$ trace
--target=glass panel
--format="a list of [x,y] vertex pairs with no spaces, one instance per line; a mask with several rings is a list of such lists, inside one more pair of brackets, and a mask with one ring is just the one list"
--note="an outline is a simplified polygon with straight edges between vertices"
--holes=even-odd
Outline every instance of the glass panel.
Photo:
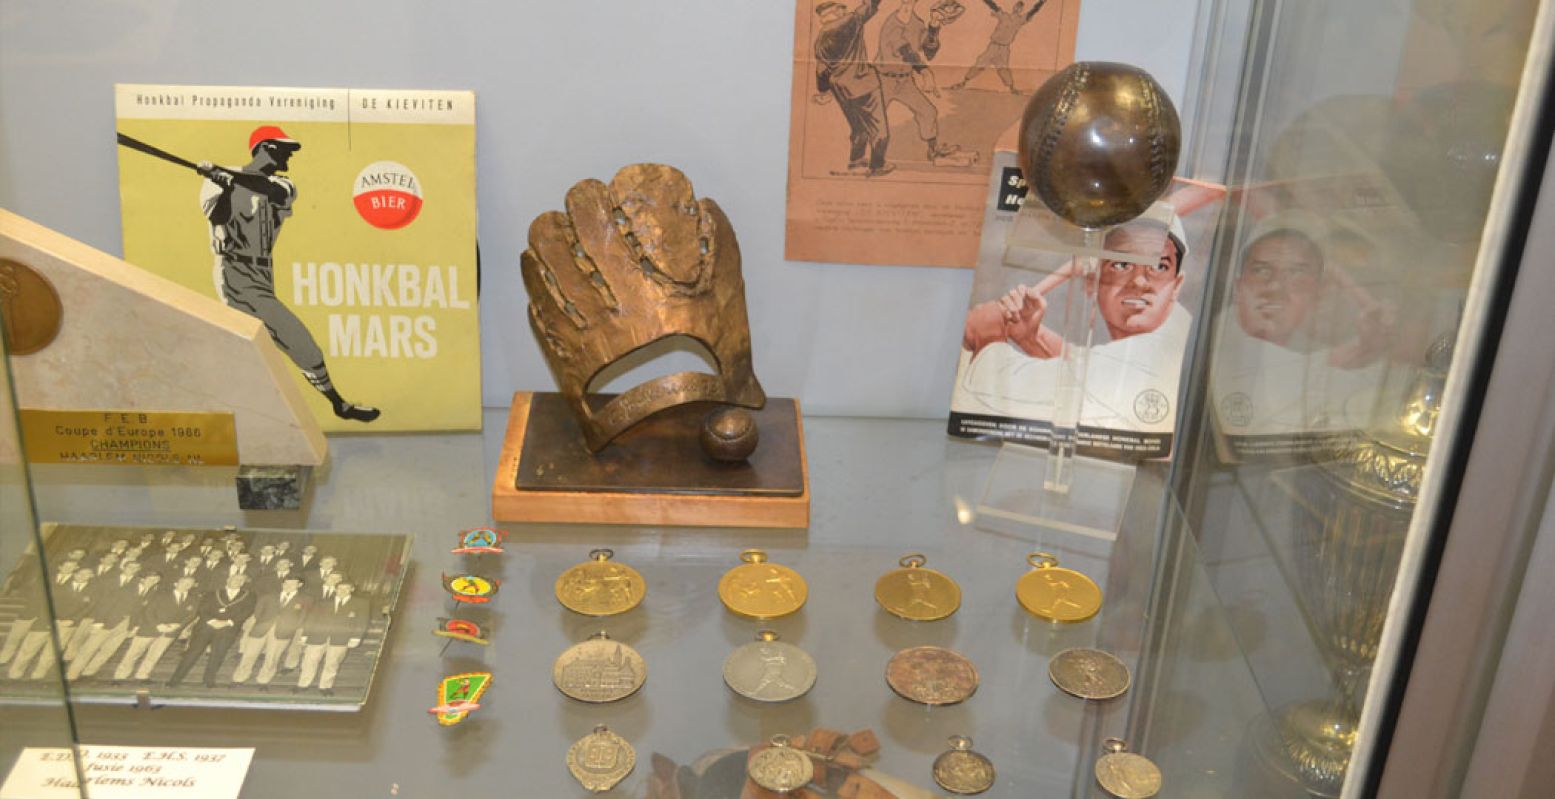
[[[1435,510],[1417,503],[1436,431],[1457,410],[1441,401],[1497,175],[1536,5],[1536,1],[1368,0],[1346,4],[1205,2],[1209,36],[1197,60],[1210,71],[1232,51],[1245,58],[1231,103],[1229,82],[1207,73],[1200,82],[1198,171],[1226,175],[1234,193],[1216,259],[1218,311],[1201,331],[1196,404],[1174,481],[1202,556],[1204,584],[1224,606],[1230,633],[1256,681],[1263,705],[1220,745],[1238,751],[1238,796],[1339,796],[1412,517]],[[1159,676],[1168,686],[1190,686],[1197,677],[1168,655]],[[1157,707],[1150,718],[1169,730],[1186,723],[1179,715]],[[1230,122],[1223,167],[1213,137]],[[1166,650],[1193,652],[1191,645],[1176,641]],[[1172,587],[1179,598],[1198,582]]]
[[[0,583],[0,784],[8,776],[25,748],[65,749],[72,753],[69,763],[74,772],[74,731],[67,690],[59,668],[58,639],[71,633],[67,626],[55,627],[47,587],[63,564],[51,564],[44,556],[33,514],[33,504],[16,421],[10,371],[3,331],[0,331],[0,562],[7,569]],[[81,795],[78,788],[60,787],[57,796]],[[0,313],[9,304],[0,302]]]

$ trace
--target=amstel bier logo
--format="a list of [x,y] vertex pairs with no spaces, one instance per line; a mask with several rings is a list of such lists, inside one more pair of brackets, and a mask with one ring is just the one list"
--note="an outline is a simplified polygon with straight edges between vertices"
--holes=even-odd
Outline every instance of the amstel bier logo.
[[393,161],[378,161],[365,166],[355,179],[353,194],[354,205],[362,218],[370,224],[381,229],[395,230],[407,226],[418,216],[423,204],[420,182],[407,166]]

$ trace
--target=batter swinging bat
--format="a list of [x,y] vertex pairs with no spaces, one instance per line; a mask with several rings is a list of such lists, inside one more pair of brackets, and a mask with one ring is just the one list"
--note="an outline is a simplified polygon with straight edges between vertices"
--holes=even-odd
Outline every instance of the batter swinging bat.
[[195,163],[171,154],[156,147],[121,133],[117,133],[117,141],[120,145],[187,168],[198,171],[198,167]]

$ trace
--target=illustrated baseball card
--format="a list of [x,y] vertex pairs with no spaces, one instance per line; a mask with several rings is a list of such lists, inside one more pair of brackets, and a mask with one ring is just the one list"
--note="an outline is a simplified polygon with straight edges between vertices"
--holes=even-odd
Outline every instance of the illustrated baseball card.
[[118,85],[115,102],[125,260],[211,296],[262,321],[281,352],[289,358],[322,427],[333,433],[479,429],[481,425],[474,103],[473,92],[449,91]]
[[1047,78],[1073,62],[1080,0],[797,0],[787,205],[786,255],[789,259],[848,263],[970,267],[976,265],[985,191],[995,144],[1017,126],[1028,98]]
[[1092,319],[1083,397],[1080,408],[1078,452],[1124,462],[1166,457],[1171,454],[1179,403],[1180,373],[1204,291],[1208,254],[1225,196],[1224,186],[1175,179],[1163,197],[1137,219],[1107,230],[1097,273],[1090,279],[1078,272],[1073,228],[1034,208],[1022,211],[1026,189],[1013,151],[1001,150],[995,154],[994,175],[987,188],[987,214],[951,402],[948,433],[960,437],[1046,446],[1051,435],[1064,348],[1085,346],[1065,339],[1064,308],[1082,314],[1088,300]]

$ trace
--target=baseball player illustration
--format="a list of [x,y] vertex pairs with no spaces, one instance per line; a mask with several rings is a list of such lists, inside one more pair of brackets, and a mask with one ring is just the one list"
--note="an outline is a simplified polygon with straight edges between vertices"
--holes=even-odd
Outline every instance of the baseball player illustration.
[[905,105],[912,115],[919,135],[926,144],[927,160],[931,163],[956,153],[960,147],[939,142],[939,111],[928,95],[939,95],[933,71],[929,65],[941,48],[940,33],[942,27],[960,16],[965,8],[955,4],[938,3],[930,10],[930,20],[926,21],[915,10],[918,0],[901,0],[899,7],[884,20],[879,30],[876,67],[882,84],[884,105],[888,115],[893,103]]
[[276,125],[261,125],[253,130],[248,141],[251,160],[242,167],[219,166],[205,160],[196,164],[119,133],[119,144],[194,170],[204,178],[199,193],[200,208],[210,226],[211,247],[216,257],[214,276],[221,297],[228,306],[261,320],[277,346],[299,367],[309,382],[329,400],[337,417],[369,423],[381,416],[378,408],[346,401],[332,383],[321,348],[305,325],[275,294],[272,253],[283,221],[292,215],[298,191],[294,183],[284,176],[292,156],[303,147]]
[[862,0],[851,10],[842,3],[829,0],[816,6],[815,11],[822,25],[814,44],[816,60],[816,103],[825,104],[835,100],[849,127],[850,150],[848,168],[872,176],[884,175],[895,168],[886,161],[888,134],[881,78],[874,64],[869,60],[864,40],[864,27],[878,10],[881,0]]
[[1022,28],[1035,17],[1048,0],[1036,0],[1028,9],[1022,0],[1017,0],[1008,12],[1003,10],[995,0],[982,0],[998,21],[988,44],[961,80],[949,87],[952,91],[962,89],[986,69],[992,68],[1010,93],[1019,95],[1010,66],[1011,45]]

